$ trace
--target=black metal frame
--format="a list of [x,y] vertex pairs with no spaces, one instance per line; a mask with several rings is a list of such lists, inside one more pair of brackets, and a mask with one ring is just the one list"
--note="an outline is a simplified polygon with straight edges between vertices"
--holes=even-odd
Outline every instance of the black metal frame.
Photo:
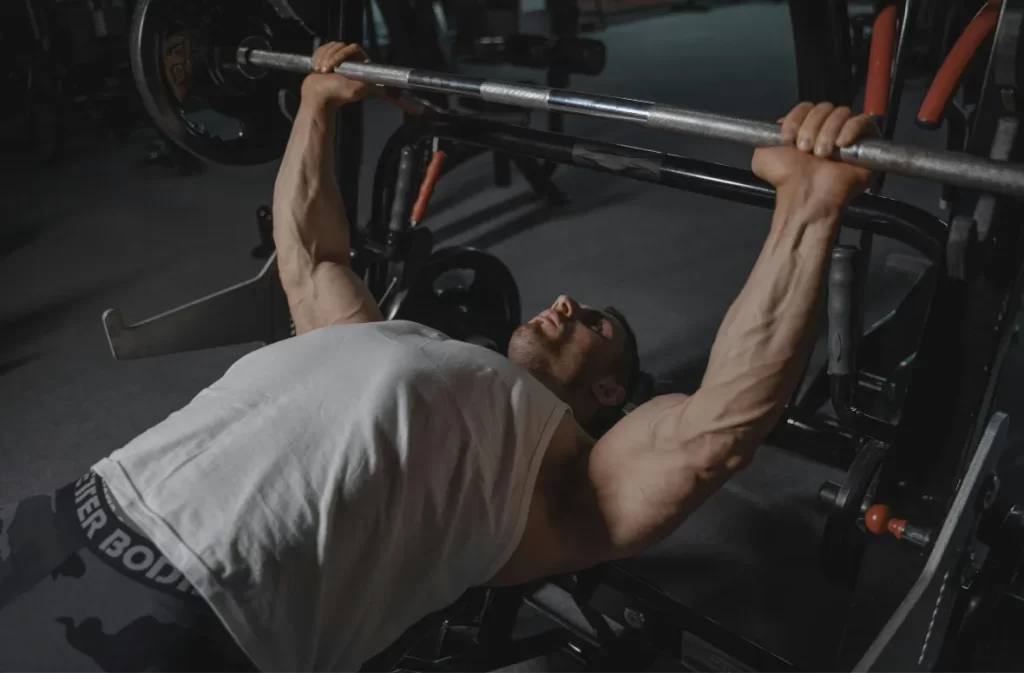
[[[1019,228],[1024,206],[1009,199],[997,199],[989,225],[988,242],[973,249],[985,263],[974,265],[963,280],[951,277],[942,263],[933,302],[917,355],[913,380],[907,393],[902,422],[906,434],[894,444],[879,473],[877,497],[910,520],[932,528],[945,517],[990,413],[993,390],[1020,304],[1024,264],[1024,241]],[[923,552],[908,545],[875,545],[867,547],[839,659],[841,667],[854,665],[923,568]],[[1001,73],[1015,79],[1014,63],[1020,47],[1015,34],[1021,23],[1022,2],[1007,0],[996,34],[1014,42],[1008,55],[994,49],[971,138],[970,153],[988,156],[996,140],[998,118],[1016,119],[1021,97],[1015,81],[999,81]],[[973,213],[980,194],[959,191],[952,214]],[[1020,157],[1024,147],[1019,132],[1006,149],[1011,158]],[[905,669],[917,668],[915,662],[907,661]]]
[[[400,148],[435,137],[455,143],[499,150],[510,155],[579,167],[769,209],[774,205],[775,190],[747,170],[661,152],[453,115],[439,115],[417,120],[400,128],[388,141],[377,164],[374,181],[371,223],[380,222],[390,203],[389,196]],[[918,207],[876,195],[864,195],[850,204],[843,221],[844,226],[873,232],[907,244],[932,261],[942,260],[947,229],[946,224]]]

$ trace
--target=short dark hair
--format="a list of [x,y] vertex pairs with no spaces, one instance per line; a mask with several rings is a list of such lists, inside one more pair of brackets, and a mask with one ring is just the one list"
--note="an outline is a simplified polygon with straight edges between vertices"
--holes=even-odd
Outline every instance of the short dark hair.
[[612,365],[620,384],[625,388],[624,405],[632,401],[635,395],[640,377],[640,365],[638,347],[636,336],[631,326],[623,314],[614,307],[608,306],[604,311],[619,321],[625,330],[625,343],[622,351],[617,357]]

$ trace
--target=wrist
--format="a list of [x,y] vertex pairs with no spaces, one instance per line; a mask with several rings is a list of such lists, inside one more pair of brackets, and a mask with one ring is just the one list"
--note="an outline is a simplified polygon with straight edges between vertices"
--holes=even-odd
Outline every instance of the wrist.
[[335,97],[328,95],[321,87],[307,79],[302,86],[300,94],[300,107],[304,107],[310,110],[315,110],[333,114],[344,104]]
[[822,242],[833,240],[838,231],[842,204],[833,197],[821,194],[821,191],[813,181],[801,181],[780,186],[777,190],[775,207],[772,223],[772,235],[781,236],[786,240],[792,239],[795,245],[809,245],[816,249]]
[[836,190],[834,184],[830,181],[822,178],[813,171],[809,171],[802,174],[795,176],[776,187],[776,197],[778,202],[784,202],[792,208],[808,212],[813,212],[823,217],[837,216],[848,201],[850,195],[843,190]]
[[298,114],[309,116],[320,119],[324,119],[329,117],[333,117],[341,105],[316,94],[308,94],[304,91],[300,99]]

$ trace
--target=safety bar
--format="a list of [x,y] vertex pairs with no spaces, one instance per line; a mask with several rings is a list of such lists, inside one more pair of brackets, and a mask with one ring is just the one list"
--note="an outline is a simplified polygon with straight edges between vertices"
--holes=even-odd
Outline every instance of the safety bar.
[[[397,159],[404,146],[431,138],[477,146],[523,157],[579,167],[760,207],[774,207],[775,190],[748,170],[646,149],[510,125],[488,120],[465,118],[454,114],[413,120],[396,131],[388,141],[378,161],[374,181],[371,226],[379,226],[389,209],[388,194],[393,185]],[[844,226],[867,231],[905,243],[934,262],[943,260],[947,230],[946,223],[917,207],[878,195],[866,194],[854,200],[847,209],[843,222]]]

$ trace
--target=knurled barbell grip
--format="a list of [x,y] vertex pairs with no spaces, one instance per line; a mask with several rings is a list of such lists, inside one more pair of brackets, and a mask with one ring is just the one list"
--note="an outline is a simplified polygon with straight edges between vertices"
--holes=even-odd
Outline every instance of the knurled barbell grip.
[[[511,106],[618,120],[655,129],[735,142],[751,146],[774,146],[782,143],[780,128],[775,124],[691,110],[644,101],[588,94],[570,90],[488,80],[400,67],[365,63],[345,62],[335,71],[360,81],[401,89],[468,96]],[[869,139],[838,151],[836,159],[873,170],[939,181],[943,184],[1024,198],[1024,166],[961,153],[905,146],[883,140]],[[312,68],[312,57],[244,48],[237,50],[240,63],[307,74]]]

